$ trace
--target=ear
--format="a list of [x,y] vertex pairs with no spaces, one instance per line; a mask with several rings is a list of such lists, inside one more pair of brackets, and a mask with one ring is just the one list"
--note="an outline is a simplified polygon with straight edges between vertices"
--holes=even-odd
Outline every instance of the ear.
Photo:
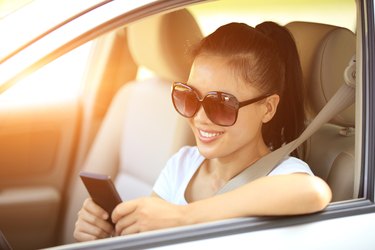
[[263,104],[265,108],[265,113],[263,117],[262,122],[265,123],[269,122],[273,117],[275,114],[277,110],[277,107],[279,103],[280,99],[279,95],[275,94],[266,98]]

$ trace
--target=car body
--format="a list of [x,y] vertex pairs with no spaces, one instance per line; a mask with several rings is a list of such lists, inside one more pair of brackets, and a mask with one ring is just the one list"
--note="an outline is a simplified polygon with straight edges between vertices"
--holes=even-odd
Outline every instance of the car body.
[[[375,121],[374,117],[375,77],[375,9],[373,0],[353,1],[309,1],[297,3],[293,1],[213,1],[185,0],[155,1],[150,0],[128,1],[44,1],[32,1],[22,8],[0,20],[0,31],[2,35],[0,50],[0,229],[15,249],[30,249],[50,247],[58,249],[139,249],[159,247],[169,249],[203,249],[221,247],[267,249],[271,248],[288,249],[375,249],[375,241],[371,235],[375,228]],[[263,20],[274,20],[284,25],[293,21],[316,22],[345,27],[356,35],[357,82],[356,91],[354,196],[349,199],[333,202],[322,212],[302,216],[241,218],[155,231],[82,243],[74,243],[71,235],[77,210],[72,209],[70,202],[80,204],[82,198],[75,195],[78,179],[77,174],[81,169],[107,114],[112,101],[121,87],[128,82],[147,76],[149,72],[143,69],[138,72],[123,46],[127,38],[115,32],[136,24],[150,16],[168,13],[186,7],[199,22],[204,34],[208,34],[221,24],[234,20],[255,25]],[[128,70],[126,74],[122,74],[124,67]]]

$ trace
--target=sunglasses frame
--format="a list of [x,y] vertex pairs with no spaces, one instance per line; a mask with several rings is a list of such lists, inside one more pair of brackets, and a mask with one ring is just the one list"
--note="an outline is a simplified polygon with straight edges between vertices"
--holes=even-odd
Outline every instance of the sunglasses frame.
[[[194,88],[190,86],[185,83],[179,82],[174,82],[172,86],[171,96],[172,98],[172,102],[176,111],[181,115],[187,118],[193,118],[202,106],[207,116],[210,120],[210,121],[217,125],[227,127],[232,126],[236,123],[239,109],[245,106],[255,103],[264,99],[272,95],[272,94],[261,95],[261,96],[240,102],[238,100],[234,95],[225,92],[215,91],[211,91],[206,94],[203,98],[201,98],[197,90]],[[236,111],[235,113],[235,117],[233,123],[226,125],[220,124],[212,120],[208,114],[207,114],[205,106],[205,99],[211,95],[220,96],[224,95],[234,99],[236,102],[234,107]],[[198,101],[199,105],[195,111],[191,116],[188,116],[184,114],[182,114],[176,106],[173,96],[174,91],[176,87],[177,86],[181,86],[192,91],[195,95]]]

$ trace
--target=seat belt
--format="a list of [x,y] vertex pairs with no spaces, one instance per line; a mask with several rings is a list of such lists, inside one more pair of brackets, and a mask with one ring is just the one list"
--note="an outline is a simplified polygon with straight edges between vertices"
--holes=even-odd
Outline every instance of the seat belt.
[[286,157],[314,133],[324,124],[329,121],[335,116],[353,104],[355,99],[355,77],[356,71],[355,56],[353,56],[344,72],[344,77],[345,83],[339,88],[335,94],[323,108],[298,138],[270,153],[266,155],[247,168],[227,182],[216,194],[221,194],[235,189],[256,179],[267,175]]

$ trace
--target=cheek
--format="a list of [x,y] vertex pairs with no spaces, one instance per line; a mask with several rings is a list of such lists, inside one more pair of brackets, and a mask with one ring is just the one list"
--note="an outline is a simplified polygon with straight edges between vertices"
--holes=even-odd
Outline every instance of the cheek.
[[195,136],[197,136],[196,133],[194,118],[185,118],[190,127],[190,128]]
[[193,123],[194,125],[193,120],[193,118],[184,118],[188,123],[191,129],[192,127],[193,129]]
[[263,117],[261,109],[254,105],[255,106],[245,107],[239,110],[238,117],[238,121],[242,124],[258,124],[258,125],[262,123],[262,119]]
[[243,110],[240,110],[238,116],[237,121],[233,126],[233,133],[245,135],[246,134],[253,136],[254,136],[259,133],[261,133],[262,121],[262,117],[259,111],[258,113],[256,109],[247,109]]

